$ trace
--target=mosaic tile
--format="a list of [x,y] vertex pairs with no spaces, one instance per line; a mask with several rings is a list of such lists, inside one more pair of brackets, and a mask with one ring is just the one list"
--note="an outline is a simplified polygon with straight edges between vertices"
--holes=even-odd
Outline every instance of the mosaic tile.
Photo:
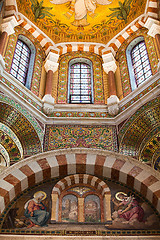
[[116,132],[116,128],[112,126],[79,126],[81,125],[73,126],[66,125],[61,126],[57,126],[47,125],[46,128],[45,138],[44,149],[46,151],[52,150],[60,148],[66,148],[71,147],[73,148],[78,147],[97,148],[109,150],[113,151],[117,151],[117,145]]

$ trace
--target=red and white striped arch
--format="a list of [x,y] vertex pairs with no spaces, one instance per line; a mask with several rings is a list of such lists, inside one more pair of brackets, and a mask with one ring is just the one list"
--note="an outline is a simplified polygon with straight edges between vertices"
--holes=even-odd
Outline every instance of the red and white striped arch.
[[156,0],[150,0],[148,1],[148,5],[146,7],[146,12],[143,17],[138,18],[138,19],[139,20],[135,21],[122,31],[106,45],[98,43],[83,43],[78,42],[72,43],[67,43],[55,44],[39,29],[33,24],[25,17],[22,14],[18,13],[16,2],[16,0],[6,0],[5,11],[5,17],[13,15],[18,16],[17,19],[20,25],[26,29],[28,31],[40,42],[41,46],[45,49],[47,55],[49,51],[51,51],[60,55],[68,52],[79,51],[83,51],[95,53],[99,55],[106,54],[110,52],[112,52],[114,56],[115,54],[123,42],[134,32],[143,27],[147,17],[153,17],[154,19],[158,19],[158,1]]
[[96,188],[102,195],[102,197],[105,193],[109,194],[110,192],[110,190],[106,183],[100,179],[95,176],[90,175],[86,174],[76,174],[74,175],[70,175],[62,179],[58,182],[55,185],[52,191],[52,193],[57,193],[59,196],[63,190],[69,187],[79,184],[84,184],[89,186],[92,187]]
[[2,174],[0,176],[0,212],[2,213],[10,202],[19,194],[28,188],[33,186],[38,183],[56,177],[63,178],[70,175],[81,174],[85,174],[92,175],[101,179],[101,178],[106,177],[123,183],[139,192],[154,205],[158,212],[160,212],[160,173],[155,171],[150,167],[135,160],[133,158],[116,153],[102,150],[77,148],[75,149],[58,150],[39,154],[24,160],[12,166]]

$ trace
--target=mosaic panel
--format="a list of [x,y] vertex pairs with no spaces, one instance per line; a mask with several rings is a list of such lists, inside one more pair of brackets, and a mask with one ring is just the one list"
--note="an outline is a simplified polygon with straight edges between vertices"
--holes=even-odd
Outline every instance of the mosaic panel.
[[159,171],[160,173],[160,151],[157,153],[159,153],[159,157],[158,158],[155,162],[154,169]]
[[136,96],[125,104],[124,106],[120,108],[120,112],[124,111],[126,109],[134,103],[144,96],[158,85],[160,84],[160,79],[158,79],[158,80],[151,84],[151,85],[141,92]]
[[11,106],[5,103],[2,103],[1,101],[0,106],[0,121],[6,125],[16,134],[20,141],[23,147],[24,151],[24,155],[29,155],[41,152],[41,143],[38,136],[36,131],[30,122],[17,110]]
[[145,139],[145,146],[144,144],[143,149],[141,146],[142,151],[141,149],[140,155],[139,157],[140,161],[146,162],[148,165],[148,163],[152,165],[154,165],[154,161],[153,160],[155,156],[160,150],[160,126],[158,127],[148,134],[148,136],[149,140]]
[[159,118],[160,120],[160,107],[159,109],[160,102],[160,98],[157,98],[152,101],[146,104],[137,111],[124,125],[120,131],[118,136],[120,144],[119,151],[122,153],[127,155],[138,156],[140,146],[143,140],[149,138],[152,131],[152,130],[157,128],[157,131],[159,131],[159,127],[160,123]]
[[47,125],[46,128],[45,140],[44,149],[46,151],[52,150],[60,148],[73,148],[78,147],[95,148],[99,148],[107,150],[116,151],[117,151],[117,145],[116,128],[112,126],[79,126],[81,125],[74,126],[66,125],[61,126],[57,126]]
[[78,111],[74,112],[76,111],[70,112],[64,112],[66,111],[61,112],[63,111],[59,112],[56,111],[49,115],[51,117],[65,117],[69,118],[67,117],[74,118],[72,117],[76,118],[80,118],[78,117],[83,118],[109,118],[113,117],[106,112],[76,112]]
[[[51,192],[58,179],[54,179],[42,182],[31,188],[27,189],[18,195],[8,206],[2,214],[0,220],[0,233],[24,234],[39,235],[49,235],[70,236],[74,235],[91,236],[105,236],[109,235],[114,236],[122,236],[126,235],[131,236],[137,235],[139,236],[146,235],[150,236],[151,235],[160,235],[159,224],[159,217],[153,205],[145,198],[139,193],[134,190],[131,190],[128,186],[115,181],[110,179],[105,178],[104,181],[108,186],[111,192],[111,201],[110,205],[112,217],[110,224],[104,223],[97,225],[92,224],[88,230],[85,224],[67,225],[67,231],[66,228],[66,224],[61,225],[59,224],[50,223],[50,218],[47,220],[47,225],[41,224],[38,228],[32,223],[33,218],[25,214],[29,203],[34,201],[38,195],[43,194],[43,198],[37,204],[41,204],[41,207],[44,206],[43,213],[51,213]],[[131,196],[125,201],[129,201],[132,197],[132,204],[136,203],[136,206],[129,209],[128,217],[134,216],[130,211],[137,212],[136,216],[136,221],[126,220],[124,216],[119,216],[114,214],[119,210],[115,203],[116,202],[117,204],[122,203],[121,199],[118,197],[121,193],[124,196]],[[73,230],[76,228],[73,226],[77,226],[78,230]]]
[[43,142],[43,139],[44,133],[42,129],[39,124],[31,114],[24,108],[18,103],[13,100],[2,94],[0,94],[0,102],[3,102],[11,106],[24,116],[30,123],[33,127],[37,133],[41,142]]
[[6,70],[9,74],[10,72],[10,70],[13,56],[15,47],[18,37],[19,33],[20,34],[24,35],[32,41],[36,49],[36,53],[34,69],[33,73],[31,86],[31,90],[34,94],[38,96],[40,84],[41,76],[41,72],[42,66],[45,56],[44,52],[43,52],[42,48],[37,40],[27,31],[19,26],[18,25],[15,29],[15,33],[11,35],[10,35],[7,46],[6,51],[4,58],[4,60],[6,64]]
[[19,150],[17,146],[11,137],[4,132],[0,129],[0,144],[5,148],[8,153],[10,158],[10,162],[11,164],[15,162],[16,161],[22,160],[21,159],[21,155]]
[[15,135],[11,129],[4,124],[0,123],[0,130],[4,132],[5,133],[10,136],[10,137],[14,142],[18,148],[20,153],[21,153],[21,157],[23,154],[23,150],[20,142],[16,135]]
[[0,76],[0,80],[8,86],[22,97],[26,100],[27,100],[28,103],[32,104],[32,106],[36,107],[39,111],[43,111],[42,110],[41,106],[34,101],[33,98],[28,97],[25,93],[25,91],[21,91],[20,89],[15,86],[10,82],[6,79],[4,77]]
[[74,53],[69,53],[61,56],[60,58],[59,65],[59,75],[58,94],[58,103],[67,103],[68,82],[68,64],[71,59],[80,57],[87,58],[91,60],[93,65],[93,72],[94,80],[93,78],[94,96],[94,103],[97,104],[104,104],[103,82],[102,77],[102,58],[97,55],[92,53],[92,54],[88,52],[72,52]]
[[139,36],[143,36],[145,40],[146,45],[149,58],[153,75],[157,72],[158,58],[154,44],[154,42],[153,38],[148,35],[147,32],[149,30],[143,29],[141,29],[135,32],[126,40],[124,42],[119,49],[116,56],[116,59],[119,63],[122,84],[123,92],[124,97],[128,95],[132,90],[131,91],[130,79],[128,69],[126,56],[125,52],[128,45],[133,39]]

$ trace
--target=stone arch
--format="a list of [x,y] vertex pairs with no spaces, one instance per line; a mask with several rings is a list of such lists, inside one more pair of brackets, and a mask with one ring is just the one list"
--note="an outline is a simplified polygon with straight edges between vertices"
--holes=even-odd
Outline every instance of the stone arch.
[[41,182],[53,178],[63,178],[69,175],[80,174],[84,174],[93,175],[101,179],[105,178],[109,178],[127,185],[129,187],[136,190],[138,192],[152,204],[160,214],[160,174],[150,167],[128,156],[125,156],[118,153],[102,150],[79,148],[73,149],[57,150],[39,154],[28,158],[12,166],[1,174],[0,185],[0,213],[2,214],[12,200],[22,192],[30,187],[32,187]]
[[[51,221],[57,221],[58,219],[58,210],[59,198],[61,194],[65,189],[70,187],[73,186],[78,186],[79,184],[83,185],[97,189],[103,198],[103,203],[105,211],[103,217],[104,221],[110,221],[111,219],[111,206],[110,208],[111,193],[109,188],[107,184],[102,180],[94,176],[86,174],[77,174],[73,175],[70,175],[62,179],[58,182],[57,182],[53,188],[52,193],[52,206]],[[55,207],[56,205],[56,209]]]

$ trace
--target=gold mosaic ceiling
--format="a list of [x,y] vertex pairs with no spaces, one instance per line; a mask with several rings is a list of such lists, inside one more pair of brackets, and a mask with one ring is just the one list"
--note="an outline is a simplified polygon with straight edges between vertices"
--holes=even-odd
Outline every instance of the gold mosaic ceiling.
[[130,23],[142,14],[144,14],[146,4],[146,0],[17,0],[18,11],[24,15],[52,39],[55,43],[62,42],[73,42],[77,41],[100,42],[106,43],[114,36]]

